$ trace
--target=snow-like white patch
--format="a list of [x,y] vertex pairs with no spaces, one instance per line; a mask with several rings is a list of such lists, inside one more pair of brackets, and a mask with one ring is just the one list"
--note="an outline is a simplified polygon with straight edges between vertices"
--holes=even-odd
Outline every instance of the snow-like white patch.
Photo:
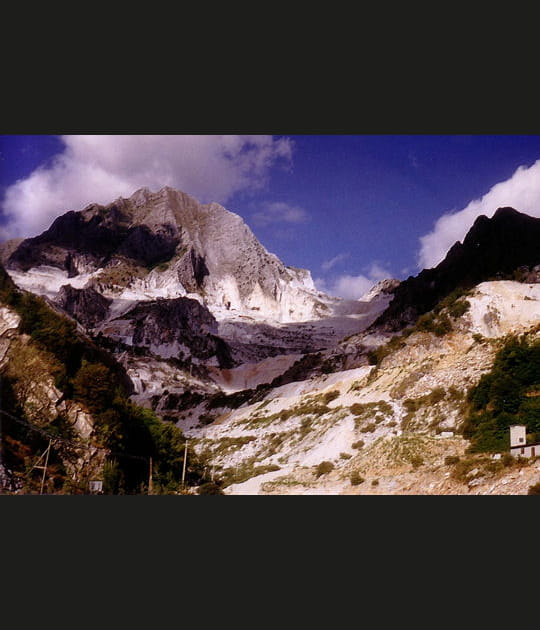
[[179,297],[183,297],[187,295],[185,288],[179,281],[175,273],[167,272],[160,273],[153,269],[144,279],[137,278],[132,281],[129,286],[124,289],[119,296],[120,299],[138,301],[144,301],[153,300],[158,298],[173,299]]
[[68,272],[51,266],[42,265],[23,272],[12,270],[6,270],[12,279],[18,287],[36,294],[54,298],[58,293],[63,285],[70,285],[76,289],[81,289],[93,278],[99,274],[101,270],[95,271],[91,273],[84,273],[68,279]]
[[312,466],[317,465],[323,461],[333,461],[334,463],[340,459],[340,453],[347,453],[352,455],[354,452],[350,446],[355,440],[354,421],[351,417],[347,417],[327,430],[314,446],[303,455],[298,456],[297,463],[303,466]]
[[293,468],[293,466],[285,466],[277,471],[271,471],[251,478],[243,483],[233,484],[224,489],[225,494],[240,495],[258,495],[260,488],[263,483],[274,480],[274,479],[288,474]]
[[338,383],[342,383],[344,388],[349,387],[351,383],[364,377],[372,368],[372,366],[364,366],[357,368],[344,371],[336,372],[332,374],[318,376],[305,381],[301,381],[290,383],[274,389],[271,394],[272,398],[281,399],[285,399],[283,409],[291,405],[291,401],[286,399],[296,398],[308,394],[317,394]]
[[540,322],[540,284],[529,284],[510,281],[493,281],[479,284],[476,288],[474,296],[467,298],[471,305],[467,315],[471,324],[471,332],[492,338],[522,330]]

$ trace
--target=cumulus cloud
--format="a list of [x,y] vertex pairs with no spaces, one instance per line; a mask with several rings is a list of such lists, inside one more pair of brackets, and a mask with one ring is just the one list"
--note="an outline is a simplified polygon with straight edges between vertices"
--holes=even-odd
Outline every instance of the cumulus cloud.
[[350,257],[350,253],[340,253],[334,257],[329,260],[324,261],[321,265],[321,269],[324,271],[328,271],[336,265]]
[[304,223],[309,219],[309,215],[303,208],[283,202],[268,202],[262,205],[261,209],[252,214],[252,220],[255,225],[263,227],[273,224],[283,223],[292,224]]
[[338,296],[347,299],[359,299],[381,280],[392,277],[392,273],[379,264],[375,262],[366,269],[364,274],[353,275],[349,274],[344,274],[329,280],[322,278],[316,278],[314,281],[315,286],[320,290],[334,296]]
[[510,178],[493,186],[486,194],[479,199],[473,200],[464,208],[456,212],[445,214],[437,220],[433,230],[420,238],[421,247],[418,258],[419,268],[432,268],[443,260],[451,246],[457,241],[462,241],[477,217],[481,215],[491,217],[499,207],[511,206],[517,210],[536,217],[540,217],[540,159],[530,167],[520,166]]
[[79,210],[93,202],[105,204],[120,196],[127,197],[143,186],[155,191],[165,186],[177,188],[204,202],[216,201],[223,204],[237,192],[263,188],[266,184],[272,167],[279,165],[289,166],[292,159],[293,142],[289,139],[263,135],[72,135],[61,137],[65,150],[49,163],[37,169],[26,178],[18,181],[7,189],[2,206],[5,223],[0,234],[3,238],[35,235],[48,227],[53,219],[69,210]]

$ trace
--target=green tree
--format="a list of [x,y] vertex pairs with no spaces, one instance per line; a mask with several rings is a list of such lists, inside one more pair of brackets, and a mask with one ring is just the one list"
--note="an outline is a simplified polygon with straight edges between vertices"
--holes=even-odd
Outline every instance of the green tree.
[[73,381],[73,386],[74,398],[84,403],[92,413],[99,413],[108,409],[111,405],[115,394],[114,389],[112,376],[109,369],[101,363],[92,363],[84,360]]

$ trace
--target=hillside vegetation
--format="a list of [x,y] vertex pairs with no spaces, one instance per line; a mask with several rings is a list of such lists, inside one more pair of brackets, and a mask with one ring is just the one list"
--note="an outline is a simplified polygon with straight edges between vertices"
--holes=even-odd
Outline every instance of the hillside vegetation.
[[[3,440],[3,460],[6,466],[19,481],[23,492],[36,492],[41,475],[30,474],[33,465],[52,439],[52,445],[48,465],[51,482],[47,485],[50,492],[81,493],[87,490],[83,481],[72,480],[68,466],[79,458],[81,449],[100,449],[107,454],[103,472],[104,490],[108,494],[148,492],[150,457],[153,465],[152,476],[154,493],[168,493],[180,491],[184,460],[185,439],[181,430],[173,424],[161,420],[152,412],[129,401],[130,383],[121,366],[107,353],[77,331],[76,324],[53,310],[44,299],[18,290],[0,267],[0,302],[14,310],[20,316],[19,333],[28,336],[28,342],[18,344],[0,379]],[[44,375],[52,376],[56,388],[62,393],[61,400],[77,402],[92,415],[94,427],[90,440],[82,441],[62,413],[47,418],[47,409],[35,414],[35,402],[29,394],[24,405],[20,395],[23,381],[42,379]],[[187,487],[208,484],[203,463],[192,451],[187,460],[185,483]],[[29,370],[39,365],[42,373],[27,374]]]
[[524,334],[520,336],[509,336],[497,354],[491,370],[481,377],[477,385],[471,388],[468,397],[471,406],[471,410],[463,426],[463,436],[471,441],[470,452],[491,452],[506,451],[510,448],[509,437],[509,426],[516,424],[526,425],[529,439],[534,442],[540,441],[540,340]]

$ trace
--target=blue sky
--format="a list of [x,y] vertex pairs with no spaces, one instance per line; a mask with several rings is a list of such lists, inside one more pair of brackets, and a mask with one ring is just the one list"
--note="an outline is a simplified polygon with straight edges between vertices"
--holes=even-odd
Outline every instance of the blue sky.
[[79,210],[91,202],[108,203],[120,195],[126,197],[144,184],[154,191],[164,185],[174,185],[204,202],[215,201],[241,215],[265,247],[282,259],[285,264],[309,269],[318,286],[333,293],[353,297],[384,276],[403,278],[418,273],[421,267],[435,265],[455,240],[461,239],[479,213],[492,214],[499,205],[509,205],[539,217],[540,211],[540,137],[536,135],[339,135],[213,136],[0,136],[0,226],[3,238],[35,235],[47,227],[54,217],[69,210]]

